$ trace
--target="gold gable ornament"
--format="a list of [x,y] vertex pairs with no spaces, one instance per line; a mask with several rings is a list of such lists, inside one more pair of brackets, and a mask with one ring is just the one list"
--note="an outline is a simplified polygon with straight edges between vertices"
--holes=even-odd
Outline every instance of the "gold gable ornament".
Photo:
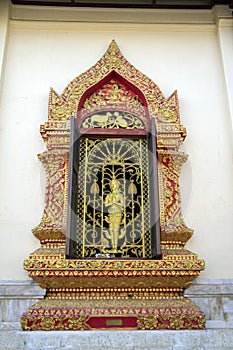
[[103,57],[91,68],[73,80],[60,97],[52,88],[50,92],[48,121],[41,125],[41,134],[48,150],[38,156],[46,170],[46,189],[44,213],[40,223],[32,232],[40,241],[42,247],[30,255],[23,263],[28,273],[46,292],[45,299],[38,302],[22,315],[22,330],[68,330],[123,329],[157,330],[164,329],[205,329],[205,316],[193,302],[183,296],[184,291],[204,268],[204,262],[196,255],[185,249],[185,245],[194,232],[185,225],[182,215],[179,181],[180,170],[188,156],[178,150],[186,136],[186,130],[180,123],[178,99],[176,90],[167,100],[156,84],[125,60],[114,39]]

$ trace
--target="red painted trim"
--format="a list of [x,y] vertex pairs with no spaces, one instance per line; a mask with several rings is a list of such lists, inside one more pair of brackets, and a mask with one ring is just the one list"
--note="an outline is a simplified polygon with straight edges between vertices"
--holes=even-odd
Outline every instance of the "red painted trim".
[[[119,74],[113,70],[101,80],[96,84],[87,89],[82,96],[79,102],[76,120],[77,121],[77,125],[80,130],[80,134],[89,136],[89,135],[117,137],[119,136],[124,137],[133,137],[131,136],[143,137],[147,134],[147,130],[137,129],[104,129],[100,128],[86,129],[81,128],[81,125],[86,118],[89,117],[93,114],[92,110],[89,115],[88,113],[85,118],[81,119],[79,112],[82,110],[83,105],[88,98],[99,89],[107,83],[112,79],[113,79],[122,84],[139,96],[139,98],[144,108],[145,113],[146,117],[146,121],[143,121],[140,116],[137,116],[146,126],[147,129],[149,125],[150,118],[148,110],[148,105],[145,97],[141,90],[140,90],[133,84],[127,80]],[[111,106],[107,106],[102,110],[111,110]],[[119,108],[120,111],[120,105]]]
[[[138,328],[137,323],[137,318],[135,317],[113,317],[109,316],[111,317],[90,317],[90,318],[87,322],[88,326],[92,329],[118,329],[131,328],[136,329]],[[108,325],[108,321],[112,321],[112,322],[116,321],[116,325]]]
[[113,70],[105,77],[96,84],[92,86],[84,92],[84,93],[79,102],[78,109],[78,111],[81,110],[84,103],[86,99],[90,97],[96,90],[100,88],[112,79],[116,79],[117,80],[128,88],[130,89],[140,97],[141,101],[145,107],[148,107],[146,99],[144,95],[135,85],[131,83],[123,77],[118,73]]
[[[107,83],[112,79],[114,79],[125,86],[139,96],[139,98],[142,104],[143,105],[147,120],[145,124],[148,128],[150,118],[148,110],[148,105],[145,97],[141,90],[140,90],[133,84],[127,80],[119,74],[113,70],[101,80],[96,84],[87,89],[82,96],[79,102],[77,114],[76,118],[78,127],[80,127],[81,123],[84,119],[82,120],[81,121],[79,112],[82,108],[85,101],[87,99],[97,90]],[[137,134],[139,133],[134,131],[129,134]],[[100,132],[101,128],[98,128],[98,132]],[[111,109],[110,105],[109,107],[109,111]],[[140,118],[141,119],[139,115],[138,118]],[[107,110],[107,107],[106,109],[103,110]],[[120,133],[117,134],[121,134],[121,131]]]

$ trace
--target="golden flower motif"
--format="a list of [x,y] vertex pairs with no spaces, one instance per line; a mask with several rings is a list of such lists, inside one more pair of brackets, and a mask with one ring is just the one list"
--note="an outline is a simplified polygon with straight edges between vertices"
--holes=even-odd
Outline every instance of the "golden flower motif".
[[205,323],[206,319],[205,321],[205,316],[203,315],[199,317],[198,320],[198,328],[201,329],[205,329]]
[[128,189],[128,193],[133,195],[134,194],[138,193],[137,192],[137,188],[133,181],[131,181],[131,182]]
[[96,181],[97,181],[95,178],[94,182],[91,187],[91,192],[92,194],[96,194],[99,193],[99,187]]
[[149,317],[142,317],[137,320],[138,328],[140,329],[147,330],[152,329],[156,329],[158,325],[158,321],[157,316],[151,316]]
[[44,317],[43,317],[40,323],[41,328],[45,330],[53,330],[55,325],[55,320],[48,316]]
[[21,320],[21,326],[23,330],[30,330],[30,329],[27,324],[28,324],[28,322],[27,318],[22,317]]
[[170,319],[170,327],[173,329],[182,329],[184,326],[184,320],[181,318],[174,318]]
[[86,320],[87,322],[88,317],[84,316],[79,316],[81,317],[71,317],[69,320],[69,328],[73,330],[82,330],[87,329]]

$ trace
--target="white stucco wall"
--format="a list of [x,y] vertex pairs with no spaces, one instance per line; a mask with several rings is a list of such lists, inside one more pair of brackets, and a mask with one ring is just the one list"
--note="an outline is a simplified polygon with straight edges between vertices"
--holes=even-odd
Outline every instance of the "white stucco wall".
[[90,23],[31,21],[11,20],[0,110],[0,126],[1,130],[0,145],[0,232],[1,236],[0,255],[0,279],[28,279],[22,267],[23,260],[40,245],[31,233],[31,229],[39,223],[43,209],[44,177],[43,168],[36,155],[46,149],[39,133],[39,126],[47,120],[48,95],[50,85],[60,94],[70,81],[93,65],[104,53],[112,39],[116,39],[123,54],[131,63],[157,83],[167,98],[176,88],[179,94],[181,118],[182,123],[187,129],[188,135],[183,148],[190,158],[183,168],[181,183],[185,223],[196,232],[188,243],[187,247],[206,261],[206,269],[200,277],[213,278],[232,278],[233,224],[233,191],[232,136],[231,117],[223,61],[216,26],[212,24],[178,24]]

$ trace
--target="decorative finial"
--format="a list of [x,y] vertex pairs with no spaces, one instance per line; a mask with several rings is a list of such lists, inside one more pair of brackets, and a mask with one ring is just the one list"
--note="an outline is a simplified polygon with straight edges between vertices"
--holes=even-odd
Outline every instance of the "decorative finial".
[[115,40],[113,39],[109,46],[108,51],[112,53],[114,53],[118,51],[120,51],[120,50]]

